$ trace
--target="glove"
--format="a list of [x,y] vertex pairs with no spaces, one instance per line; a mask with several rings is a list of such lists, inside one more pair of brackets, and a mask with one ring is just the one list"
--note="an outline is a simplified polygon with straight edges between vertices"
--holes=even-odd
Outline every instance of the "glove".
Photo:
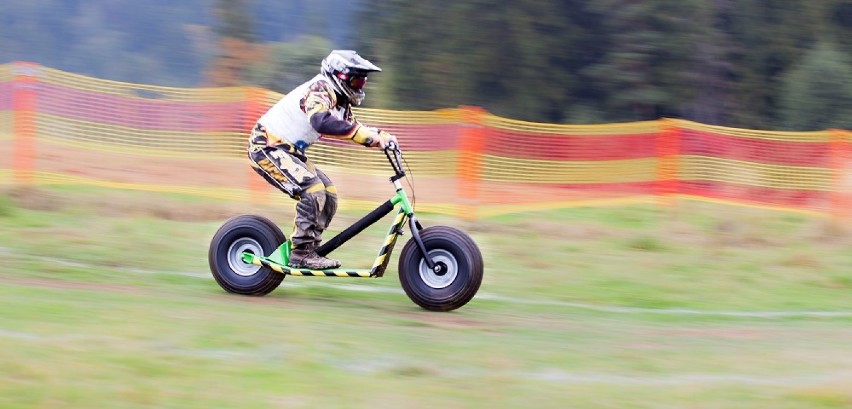
[[379,138],[379,131],[375,128],[369,127],[359,124],[356,129],[351,138],[354,142],[368,147],[372,147]]
[[372,146],[378,146],[382,149],[384,149],[392,142],[397,144],[397,138],[393,135],[385,131],[380,131],[378,134],[378,140],[377,144]]
[[380,131],[376,128],[359,125],[351,139],[356,142],[368,147],[379,147],[383,149],[392,141],[396,142],[397,140],[395,136],[385,131]]

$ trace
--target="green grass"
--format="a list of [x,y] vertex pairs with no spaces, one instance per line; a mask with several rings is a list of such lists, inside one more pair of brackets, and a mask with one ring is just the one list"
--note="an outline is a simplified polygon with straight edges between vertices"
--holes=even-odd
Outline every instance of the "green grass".
[[[467,222],[434,215],[420,215],[424,225],[449,224],[468,230],[483,250],[487,271],[479,296],[464,308],[450,313],[431,313],[418,309],[400,290],[394,266],[383,279],[286,278],[279,289],[263,298],[226,295],[209,276],[206,258],[208,242],[223,219],[216,217],[188,217],[193,221],[165,220],[162,215],[184,215],[186,205],[205,206],[173,198],[147,199],[144,206],[126,202],[139,197],[103,193],[100,200],[69,198],[67,192],[52,191],[0,197],[0,372],[0,408],[356,408],[379,407],[518,408],[843,408],[852,406],[851,316],[759,316],[760,312],[852,311],[849,235],[829,219],[687,203],[676,209],[645,207],[558,210]],[[386,219],[334,253],[349,267],[369,266],[386,231]],[[285,226],[293,219],[286,209],[259,209]],[[338,231],[361,215],[344,212],[331,226]],[[231,209],[198,209],[199,214],[225,216]],[[752,311],[758,316],[725,314]]]

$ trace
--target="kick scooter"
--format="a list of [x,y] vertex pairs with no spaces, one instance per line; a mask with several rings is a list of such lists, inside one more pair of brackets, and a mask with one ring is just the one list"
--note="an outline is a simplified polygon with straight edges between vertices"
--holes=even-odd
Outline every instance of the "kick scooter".
[[232,217],[218,229],[211,241],[208,257],[211,272],[217,283],[226,291],[237,294],[259,296],[268,294],[279,286],[286,275],[297,276],[380,278],[385,273],[398,237],[404,234],[406,225],[411,237],[402,249],[398,263],[398,275],[402,288],[411,300],[424,309],[434,311],[447,311],[456,309],[468,303],[478,291],[483,277],[483,259],[477,244],[463,231],[447,226],[423,227],[415,216],[414,209],[400,180],[407,176],[403,167],[402,152],[397,143],[389,143],[384,152],[394,172],[390,180],[396,190],[395,195],[368,214],[318,248],[316,253],[325,256],[394,210],[398,209],[385,239],[370,269],[341,268],[325,270],[300,269],[287,266],[293,246],[276,224],[262,216],[245,214]]

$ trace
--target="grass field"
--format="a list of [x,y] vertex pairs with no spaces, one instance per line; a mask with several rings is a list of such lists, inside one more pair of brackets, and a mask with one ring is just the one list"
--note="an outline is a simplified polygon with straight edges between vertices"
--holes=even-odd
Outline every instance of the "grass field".
[[[209,276],[206,254],[210,238],[227,215],[241,210],[232,205],[181,198],[110,192],[17,191],[0,195],[0,383],[0,408],[847,408],[852,405],[852,236],[842,223],[809,216],[691,203],[674,208],[649,207],[574,209],[514,215],[472,222],[421,214],[425,225],[448,224],[468,230],[483,250],[487,269],[480,293],[466,307],[446,314],[419,310],[399,288],[395,265],[383,279],[286,278],[279,289],[263,298],[226,295]],[[365,267],[371,263],[387,227],[382,223],[334,253],[346,266]],[[293,219],[289,209],[252,209],[286,225]],[[355,220],[359,214],[343,213],[331,226],[336,232]]]

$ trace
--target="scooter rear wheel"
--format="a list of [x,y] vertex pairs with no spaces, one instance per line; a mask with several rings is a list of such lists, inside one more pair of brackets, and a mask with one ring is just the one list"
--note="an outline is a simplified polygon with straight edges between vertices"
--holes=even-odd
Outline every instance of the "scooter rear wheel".
[[269,255],[282,244],[286,241],[286,237],[274,223],[264,217],[253,215],[239,215],[231,218],[222,225],[211,240],[208,256],[211,273],[219,285],[228,292],[244,295],[265,295],[272,291],[280,285],[285,276],[268,268],[242,262],[243,251],[258,255]]

